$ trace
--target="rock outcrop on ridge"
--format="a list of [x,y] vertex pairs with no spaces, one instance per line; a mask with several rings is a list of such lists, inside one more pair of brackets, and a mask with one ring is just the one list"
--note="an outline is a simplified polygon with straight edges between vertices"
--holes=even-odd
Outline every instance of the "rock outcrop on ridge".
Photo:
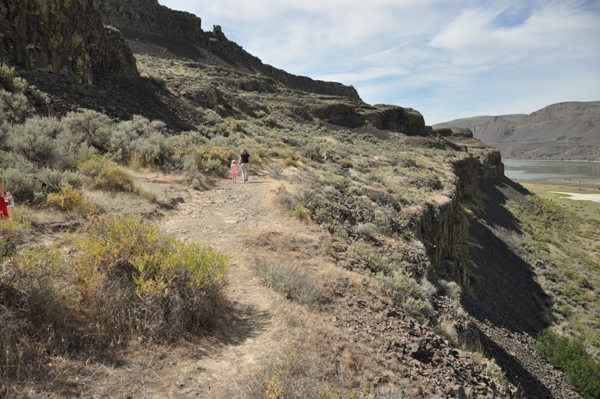
[[118,0],[93,0],[106,23],[121,29],[126,39],[160,44],[181,49],[175,51],[176,55],[182,55],[194,61],[201,61],[203,56],[200,47],[227,59],[233,66],[262,74],[295,89],[313,93],[340,96],[356,99],[360,99],[357,91],[352,87],[333,82],[318,81],[307,77],[293,75],[269,65],[263,64],[261,60],[245,51],[241,46],[227,39],[219,26],[215,26],[212,32],[206,32],[202,30],[200,18],[190,13],[172,10],[164,6],[159,5],[157,0],[139,0],[123,2]]
[[103,26],[100,16],[95,10],[92,0],[70,1],[53,0],[41,2],[37,1],[3,0],[0,3],[0,53],[9,63],[26,70],[48,69],[56,74],[64,70],[75,75],[79,81],[93,82],[94,74],[100,72],[117,73],[129,76],[137,75],[135,60],[130,49],[126,44],[118,30]]

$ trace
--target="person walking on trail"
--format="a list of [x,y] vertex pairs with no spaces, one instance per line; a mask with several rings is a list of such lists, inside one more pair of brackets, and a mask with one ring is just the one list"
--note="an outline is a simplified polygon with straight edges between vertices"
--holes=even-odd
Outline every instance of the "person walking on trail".
[[235,160],[232,160],[230,172],[231,174],[233,183],[236,183],[237,169],[237,165]]
[[0,220],[3,219],[8,219],[9,215],[6,201],[4,197],[4,180],[1,176],[0,179]]
[[250,165],[250,155],[247,150],[248,149],[244,148],[241,153],[239,162],[241,166],[242,174],[242,178],[243,182],[247,182],[248,180]]

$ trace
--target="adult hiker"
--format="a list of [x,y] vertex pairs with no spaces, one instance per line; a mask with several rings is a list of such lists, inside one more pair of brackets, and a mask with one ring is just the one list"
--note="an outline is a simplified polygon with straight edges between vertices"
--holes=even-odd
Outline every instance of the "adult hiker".
[[242,148],[242,152],[240,155],[239,163],[241,167],[242,174],[242,178],[243,182],[247,182],[248,180],[250,165],[250,155],[245,147],[243,150]]

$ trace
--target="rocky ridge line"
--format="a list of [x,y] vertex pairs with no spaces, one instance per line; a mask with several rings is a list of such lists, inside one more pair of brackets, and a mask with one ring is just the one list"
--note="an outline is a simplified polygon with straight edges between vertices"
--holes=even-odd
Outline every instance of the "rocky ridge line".
[[[354,87],[344,85],[340,83],[315,80],[308,77],[294,75],[264,63],[257,57],[250,54],[237,44],[227,39],[219,26],[215,26],[212,32],[202,31],[200,18],[190,13],[172,10],[164,6],[159,5],[157,0],[134,0],[124,2],[120,0],[94,0],[96,6],[106,23],[110,24],[122,30],[129,40],[134,40],[143,35],[146,40],[159,41],[173,37],[180,41],[186,41],[192,46],[198,46],[228,58],[232,65],[259,73],[276,80],[291,88],[301,90],[312,93],[346,97],[360,100],[359,94]],[[193,53],[188,53],[188,57],[193,57]]]

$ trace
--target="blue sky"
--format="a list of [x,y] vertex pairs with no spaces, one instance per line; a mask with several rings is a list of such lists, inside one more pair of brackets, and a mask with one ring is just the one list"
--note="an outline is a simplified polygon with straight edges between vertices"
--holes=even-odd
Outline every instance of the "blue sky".
[[413,108],[422,113],[428,125],[470,116],[530,113],[551,104],[566,101],[600,101],[600,0],[588,1],[569,0],[553,1],[403,0],[302,0],[291,2],[279,0],[158,0],[161,5],[190,12],[202,18],[202,30],[211,31],[214,25],[220,25],[226,36],[266,63],[295,74],[322,80],[335,81],[354,86],[364,101],[370,104],[384,103]]

